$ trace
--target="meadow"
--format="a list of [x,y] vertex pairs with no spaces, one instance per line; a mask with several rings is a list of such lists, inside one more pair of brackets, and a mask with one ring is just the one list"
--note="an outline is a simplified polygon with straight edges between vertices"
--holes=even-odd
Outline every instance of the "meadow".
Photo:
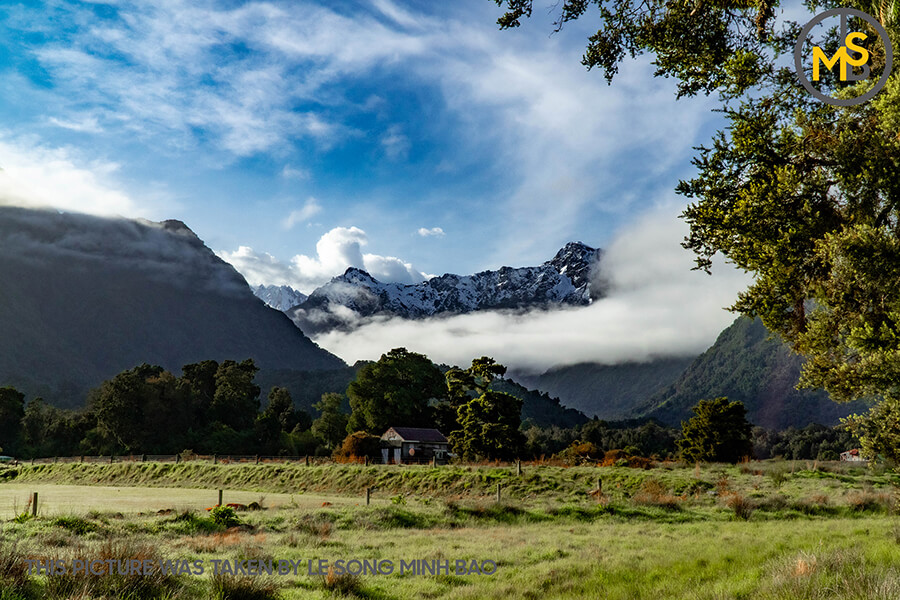
[[[845,464],[768,461],[734,465],[694,466],[662,463],[650,468],[526,465],[518,476],[515,467],[497,466],[226,465],[141,463],[104,465],[62,464],[11,467],[0,473],[0,501],[3,505],[0,599],[61,598],[473,598],[871,599],[900,597],[900,519],[897,515],[899,476],[887,471]],[[54,559],[70,566],[79,560],[182,560],[205,565],[204,574],[28,574],[26,560]],[[253,575],[212,573],[214,560],[244,566],[291,561],[298,573]],[[395,571],[357,576],[334,568],[336,561],[390,562]],[[449,560],[450,572],[437,574],[399,573],[400,562],[417,560],[436,565]],[[222,487],[226,502],[259,503],[261,510],[209,511]],[[39,492],[38,516],[31,519],[27,499],[31,491]],[[472,563],[497,565],[492,574],[470,572]],[[467,573],[455,573],[456,560],[467,566]],[[371,487],[371,505],[364,503],[364,488]]]

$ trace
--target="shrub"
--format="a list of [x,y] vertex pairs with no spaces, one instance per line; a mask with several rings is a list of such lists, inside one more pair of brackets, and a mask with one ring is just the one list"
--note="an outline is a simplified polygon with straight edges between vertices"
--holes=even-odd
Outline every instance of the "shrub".
[[553,457],[569,465],[577,465],[589,463],[598,460],[604,459],[604,452],[593,443],[574,441],[570,446]]
[[343,441],[342,445],[336,449],[333,456],[337,461],[353,461],[363,457],[376,457],[381,455],[381,439],[377,436],[371,435],[364,431],[358,431],[347,436]]
[[271,580],[259,577],[228,575],[220,573],[213,575],[210,584],[214,600],[275,600],[281,598],[277,585]]
[[60,527],[79,535],[83,535],[97,530],[98,526],[82,518],[74,516],[66,516],[57,518],[52,521],[53,525]]
[[148,560],[158,564],[161,556],[154,546],[137,544],[129,541],[121,541],[117,543],[108,542],[102,545],[99,550],[73,557],[86,563],[97,560],[104,561],[103,566],[96,568],[94,573],[88,572],[75,573],[70,569],[66,573],[47,578],[45,598],[126,598],[155,599],[170,598],[176,595],[183,587],[182,580],[175,575],[163,573],[160,569],[154,569],[146,574],[126,568],[124,574],[119,572],[118,564],[128,565],[131,560]]
[[214,523],[227,528],[237,526],[241,523],[233,508],[229,506],[217,506],[210,511],[210,515]]
[[734,492],[726,494],[724,501],[726,506],[733,511],[736,518],[743,520],[749,520],[755,509],[753,502],[740,493]]
[[643,482],[639,491],[633,496],[632,500],[637,504],[649,506],[655,506],[672,510],[680,509],[679,498],[669,493],[668,489],[661,483],[654,479],[648,479]]
[[361,580],[359,576],[348,573],[336,574],[333,564],[323,578],[322,587],[329,592],[343,596],[356,595],[361,587]]

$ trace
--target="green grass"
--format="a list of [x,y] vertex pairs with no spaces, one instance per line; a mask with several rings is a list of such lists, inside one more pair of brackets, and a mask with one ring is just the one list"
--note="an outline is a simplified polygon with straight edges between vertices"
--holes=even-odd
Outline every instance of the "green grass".
[[[266,510],[237,512],[238,526],[228,529],[203,511],[126,512],[113,505],[104,510],[70,507],[70,511],[0,524],[0,599],[99,597],[118,584],[128,587],[134,598],[322,598],[573,599],[577,598],[718,600],[728,598],[776,600],[812,599],[856,600],[900,597],[900,517],[896,516],[895,475],[839,465],[813,465],[766,462],[739,466],[669,467],[652,469],[527,467],[521,479],[509,468],[330,467],[210,465],[196,471],[208,487],[231,484],[275,495],[288,480],[309,486],[294,492],[294,499],[316,494],[317,503],[264,503]],[[205,561],[208,570],[203,576],[183,575],[153,580],[76,578],[64,581],[44,576],[23,576],[19,565],[25,555],[62,558],[130,555]],[[334,571],[309,576],[309,563],[355,559],[391,561],[399,569],[400,560],[496,561],[496,575],[421,575],[405,574],[346,576]],[[180,481],[182,470],[134,469],[153,465],[84,465],[53,465],[34,473],[23,467],[11,485],[52,487],[51,480],[73,484],[86,474],[117,486],[140,485],[149,472],[160,474],[154,482]],[[301,561],[299,575],[211,577],[212,559]],[[363,505],[354,477],[383,482],[372,506]],[[167,493],[164,487],[134,487],[135,494]],[[599,477],[603,479],[604,498],[589,496]],[[491,498],[497,481],[502,482],[504,498],[499,504]],[[83,487],[86,500],[97,489]],[[739,514],[734,505],[746,506],[747,514]],[[336,500],[322,507],[321,496]]]

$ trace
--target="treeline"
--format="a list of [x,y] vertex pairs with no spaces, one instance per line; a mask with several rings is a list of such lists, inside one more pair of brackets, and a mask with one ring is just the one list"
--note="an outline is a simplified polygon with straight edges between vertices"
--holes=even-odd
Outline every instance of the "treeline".
[[[653,420],[607,422],[596,419],[570,428],[536,426],[522,422],[522,400],[493,388],[507,370],[488,356],[475,359],[468,368],[441,369],[424,356],[399,347],[361,368],[344,393],[325,393],[314,407],[317,417],[296,408],[287,388],[271,386],[263,408],[260,387],[254,382],[257,369],[253,361],[204,361],[183,366],[179,377],[158,366],[144,365],[120,373],[91,392],[84,410],[64,410],[49,405],[39,398],[25,403],[23,395],[12,388],[0,388],[0,446],[4,453],[23,458],[53,456],[128,454],[171,454],[189,450],[203,454],[379,456],[379,437],[391,426],[436,428],[449,437],[451,452],[463,460],[482,460],[555,457],[572,462],[591,459],[615,449],[622,455],[662,459],[679,457],[694,460],[738,460],[743,457],[835,460],[839,453],[856,445],[848,430],[817,425],[777,432],[751,427],[742,404],[721,399],[703,401],[693,410],[697,415],[681,428],[667,427]],[[719,448],[711,453],[706,450],[717,443]]]

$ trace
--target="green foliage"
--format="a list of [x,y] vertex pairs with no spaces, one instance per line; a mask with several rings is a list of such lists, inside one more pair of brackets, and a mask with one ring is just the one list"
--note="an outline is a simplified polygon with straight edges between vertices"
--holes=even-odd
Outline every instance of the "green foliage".
[[[286,388],[280,387],[272,387],[268,396],[268,403],[262,415],[274,417],[278,422],[280,426],[280,430],[290,432],[300,423],[300,418],[294,407],[293,401],[290,393]],[[304,429],[309,427],[308,423]]]
[[248,429],[252,426],[259,408],[260,388],[254,384],[254,377],[258,369],[251,358],[239,363],[231,360],[227,360],[221,363],[216,371],[215,380],[216,388],[210,408],[213,420],[220,422],[237,430]]
[[[804,365],[802,385],[825,388],[837,401],[900,396],[900,228],[900,180],[897,176],[900,152],[900,81],[895,76],[873,100],[850,107],[836,107],[813,98],[799,83],[790,59],[801,25],[790,21],[776,24],[776,3],[769,0],[728,0],[712,2],[639,2],[635,0],[565,0],[558,8],[557,27],[585,15],[592,5],[597,6],[599,30],[591,36],[583,61],[587,67],[601,67],[610,81],[624,57],[651,53],[659,75],[675,78],[679,95],[718,92],[727,123],[708,146],[697,149],[695,178],[679,183],[678,192],[693,200],[682,216],[691,227],[684,246],[697,254],[697,267],[708,272],[717,253],[754,276],[752,284],[740,294],[731,310],[760,318],[809,360]],[[898,45],[898,3],[857,0],[849,4],[873,15],[884,25],[895,49]],[[818,87],[823,93],[847,99],[868,90],[871,82],[842,82],[830,70]],[[507,12],[498,20],[502,28],[519,26],[532,12],[532,0],[496,0]],[[885,68],[885,51],[878,44],[870,46],[871,77],[878,77]],[[833,29],[823,42],[830,50],[840,43]],[[804,64],[811,64],[809,45],[804,46]],[[809,11],[824,7],[820,2],[808,2]]]
[[6,453],[16,455],[20,450],[22,434],[22,420],[24,416],[24,395],[11,387],[0,387],[0,443]]
[[347,432],[362,431],[380,435],[391,426],[418,427],[431,427],[433,422],[429,403],[445,397],[447,393],[443,374],[426,356],[408,351],[404,348],[396,348],[382,356],[377,362],[364,366],[359,372],[355,381],[351,382],[346,391],[352,410]]
[[604,451],[600,449],[594,444],[590,442],[581,442],[576,440],[567,448],[555,457],[571,465],[584,464],[602,459],[604,455]]
[[464,459],[473,460],[512,459],[519,455],[525,442],[520,430],[522,400],[508,394],[489,390],[459,407],[458,414],[458,421],[460,429],[452,432],[449,437],[452,451]]
[[900,401],[895,396],[890,396],[872,407],[868,413],[861,415],[852,415],[842,422],[858,437],[862,455],[869,459],[883,458],[889,460],[895,465],[900,465]]
[[237,516],[233,508],[228,506],[215,506],[210,512],[210,516],[215,524],[227,528],[233,527],[241,524],[240,520]]
[[75,516],[63,516],[54,519],[51,524],[55,526],[60,527],[81,536],[94,531],[98,529],[97,525],[83,518]]
[[312,433],[330,448],[337,447],[347,434],[349,416],[340,409],[344,399],[340,394],[332,393],[325,393],[319,402],[313,407],[321,413],[319,417],[312,422]]
[[727,398],[721,397],[713,400],[701,400],[694,408],[695,416],[688,421],[682,424],[682,439],[678,440],[679,454],[686,460],[692,462],[736,462],[750,456],[751,450],[750,435],[752,427],[746,420],[746,410],[740,402],[728,402]]
[[168,445],[184,446],[184,437],[192,422],[190,411],[190,391],[188,386],[161,367],[144,364],[124,372],[105,382],[91,394],[90,409],[97,418],[97,431],[100,437],[113,443],[118,451],[144,452],[161,452]]

